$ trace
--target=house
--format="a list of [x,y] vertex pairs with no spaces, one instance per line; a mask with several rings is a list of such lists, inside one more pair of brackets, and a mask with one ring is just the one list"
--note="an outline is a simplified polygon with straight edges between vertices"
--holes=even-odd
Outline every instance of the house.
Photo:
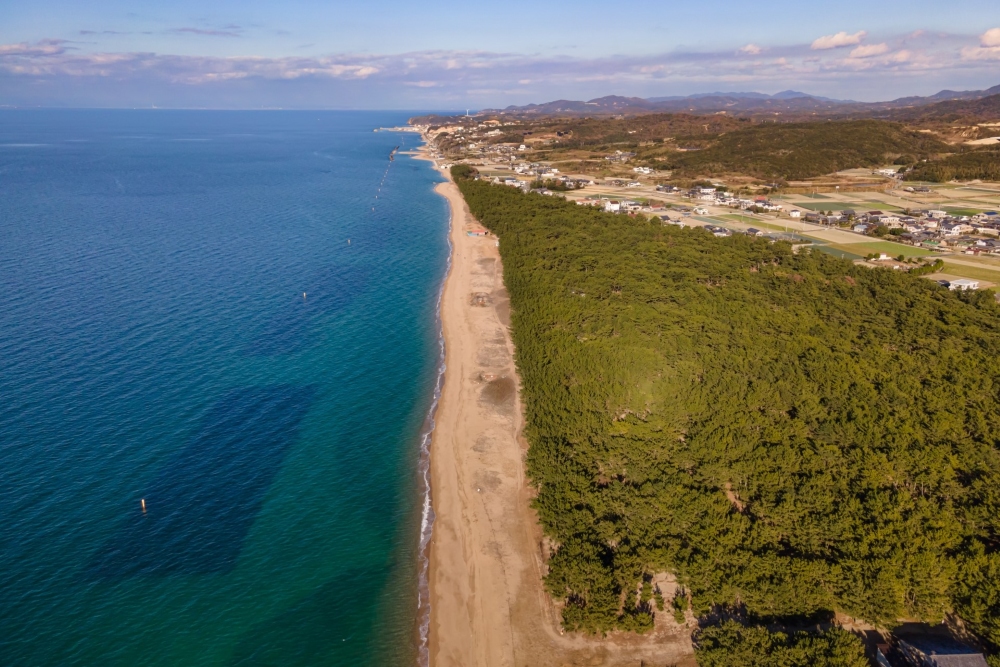
[[710,225],[705,225],[705,229],[717,237],[727,237],[732,235],[732,231],[726,228],[720,226]]
[[801,211],[797,210],[793,210],[789,212],[789,216],[792,218],[800,218],[801,216]]
[[949,290],[956,291],[976,290],[979,289],[979,281],[962,278],[950,281],[948,286]]
[[695,207],[693,211],[695,215],[706,215],[708,214],[708,210],[706,208],[702,207]]
[[764,235],[764,232],[755,228],[748,228],[745,233],[749,236],[754,236],[756,237]]
[[868,232],[869,225],[862,223],[858,223],[860,224],[855,224],[852,228],[854,232],[861,233],[863,234]]
[[928,216],[934,218],[944,218],[948,216],[947,212],[943,210],[928,210],[927,213]]
[[946,636],[928,633],[924,634],[908,634],[897,637],[897,648],[899,652],[910,664],[922,667],[986,667],[987,663],[982,653]]
[[621,202],[617,200],[606,200],[604,204],[604,209],[606,212],[617,213],[621,212]]
[[941,233],[946,236],[952,237],[956,237],[962,234],[968,233],[973,231],[973,228],[969,225],[961,223],[943,223],[940,227]]

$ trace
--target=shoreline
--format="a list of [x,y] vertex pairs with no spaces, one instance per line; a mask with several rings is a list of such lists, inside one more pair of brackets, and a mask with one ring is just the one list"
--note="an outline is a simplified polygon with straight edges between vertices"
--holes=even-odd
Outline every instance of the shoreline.
[[[547,545],[531,503],[533,493],[523,467],[528,444],[523,436],[523,411],[510,331],[510,308],[496,236],[467,236],[466,230],[479,227],[448,172],[441,172],[446,180],[433,188],[449,202],[449,262],[439,299],[439,318],[444,351],[443,378],[430,433],[430,509],[433,519],[427,551],[429,615],[426,639],[421,628],[421,654],[431,666],[463,667],[503,665],[635,665],[640,659],[655,663],[694,665],[689,629],[675,624],[667,613],[658,615],[656,629],[644,636],[617,632],[603,639],[561,631],[560,610],[542,586]],[[439,170],[430,153],[430,142],[425,138],[416,158],[429,160]]]

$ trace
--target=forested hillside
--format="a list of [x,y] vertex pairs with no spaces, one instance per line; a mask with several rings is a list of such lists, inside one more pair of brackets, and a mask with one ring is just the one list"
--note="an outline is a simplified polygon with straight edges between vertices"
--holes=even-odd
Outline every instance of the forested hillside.
[[722,135],[704,150],[675,153],[666,156],[656,167],[673,170],[675,176],[734,173],[745,174],[759,178],[796,180],[809,178],[851,168],[872,167],[892,162],[898,155],[909,154],[925,159],[938,153],[951,150],[947,145],[928,135],[895,123],[871,120],[856,121],[771,124],[759,124]]
[[947,182],[953,180],[970,180],[977,179],[993,181],[1000,181],[1000,147],[992,146],[991,147],[972,150],[950,156],[937,161],[916,164],[911,172],[906,175],[906,180],[940,182]]
[[[739,608],[751,618],[804,615],[830,609],[886,626],[903,617],[935,621],[954,610],[996,650],[1000,644],[1000,311],[989,292],[950,293],[928,280],[888,270],[871,270],[819,253],[792,254],[789,245],[741,236],[718,239],[700,230],[669,227],[465,178],[467,166],[453,171],[473,214],[500,239],[525,406],[529,474],[537,490],[536,508],[554,547],[546,580],[550,593],[564,601],[565,627],[592,632],[648,628],[656,607],[648,578],[656,572],[676,572],[698,615],[720,607]],[[829,649],[852,654],[831,634]]]

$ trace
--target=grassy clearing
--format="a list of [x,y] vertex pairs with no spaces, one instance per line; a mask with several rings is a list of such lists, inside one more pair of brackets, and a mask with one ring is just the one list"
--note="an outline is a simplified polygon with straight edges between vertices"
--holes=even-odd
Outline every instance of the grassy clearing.
[[791,202],[796,206],[814,211],[827,210],[841,211],[847,209],[852,209],[856,211],[880,210],[885,211],[893,211],[897,212],[902,210],[902,208],[882,202],[845,202],[832,201],[823,203],[803,202]]
[[774,222],[766,222],[756,218],[752,218],[748,216],[741,216],[734,214],[724,214],[717,217],[730,221],[740,222],[749,226],[777,231],[795,231],[791,223],[787,225],[781,224]]
[[846,246],[840,246],[826,245],[824,246],[817,246],[818,250],[842,259],[853,260],[863,259],[864,255],[859,255],[855,253],[847,251],[843,249]]
[[973,216],[978,214],[982,212],[982,210],[966,208],[944,207],[945,211],[953,215],[966,216]]
[[946,261],[942,272],[948,274],[971,279],[987,281],[994,283],[1000,283],[1000,271],[957,264]]
[[926,257],[936,254],[932,251],[922,248],[885,241],[873,241],[853,244],[832,244],[832,247],[850,253],[857,254],[863,257],[868,254],[875,252],[883,252],[893,257],[895,257],[901,254],[908,258],[913,257]]
[[981,265],[987,268],[992,268],[995,270],[1000,271],[1000,257],[975,256],[973,255],[963,255],[961,259],[964,262],[970,262]]

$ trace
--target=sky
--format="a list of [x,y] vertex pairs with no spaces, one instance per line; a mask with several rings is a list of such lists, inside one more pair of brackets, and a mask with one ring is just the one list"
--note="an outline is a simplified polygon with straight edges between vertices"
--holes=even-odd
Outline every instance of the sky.
[[606,95],[650,97],[725,91],[777,92],[789,89],[840,99],[874,101],[953,90],[983,89],[1000,84],[1000,4],[995,0],[913,0],[903,3],[874,0],[734,2],[730,0],[675,1],[505,0],[501,2],[248,0],[146,2],[142,0],[0,0],[0,107],[106,107],[374,109],[445,110],[493,108],[559,99],[590,99]]

